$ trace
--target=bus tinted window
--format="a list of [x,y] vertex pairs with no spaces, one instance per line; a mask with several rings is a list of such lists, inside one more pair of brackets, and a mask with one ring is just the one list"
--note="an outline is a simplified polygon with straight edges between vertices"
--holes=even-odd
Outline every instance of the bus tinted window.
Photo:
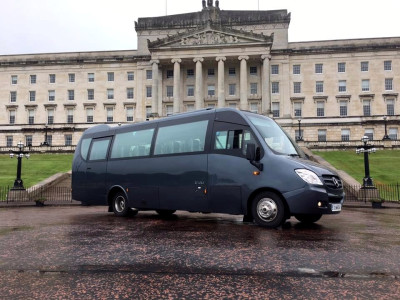
[[88,152],[91,141],[91,139],[83,139],[81,145],[81,152],[80,152],[83,159],[86,160],[88,155]]
[[123,133],[117,134],[114,141],[111,154],[111,158],[123,158],[143,156],[150,156],[150,150],[154,129],[146,129],[148,130],[143,130]]
[[109,138],[105,139],[93,140],[92,147],[90,153],[89,160],[102,160],[106,159],[108,147],[110,142],[110,139]]
[[180,153],[204,151],[205,140],[208,123],[208,120],[195,122],[177,125],[168,126],[159,128],[159,129],[155,146],[154,155],[160,155]]
[[247,130],[237,129],[239,130],[232,130],[216,131],[215,136],[214,150],[228,150],[241,149],[244,156],[246,154],[247,144],[252,143],[256,144],[256,141],[251,133]]

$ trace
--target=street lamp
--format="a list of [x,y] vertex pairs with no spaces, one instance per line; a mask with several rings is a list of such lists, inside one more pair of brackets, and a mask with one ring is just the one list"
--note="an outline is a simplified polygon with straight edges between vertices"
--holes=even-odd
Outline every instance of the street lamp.
[[302,141],[303,139],[302,135],[301,134],[301,118],[299,118],[298,121],[298,129],[299,133],[297,137],[297,141]]
[[382,140],[390,140],[390,138],[387,133],[387,117],[386,114],[383,118],[384,122],[384,126],[385,132],[384,136]]
[[47,133],[48,125],[45,125],[45,139],[43,143],[42,142],[41,146],[49,146]]
[[364,144],[363,146],[358,146],[356,150],[356,154],[364,153],[364,160],[365,176],[363,179],[363,187],[366,188],[370,188],[374,187],[372,178],[370,176],[369,161],[369,157],[367,156],[371,153],[375,153],[377,151],[376,150],[373,145],[368,145],[369,140],[368,136],[363,136],[361,140]]
[[25,151],[24,150],[24,145],[21,141],[17,144],[18,150],[19,151],[9,150],[10,154],[10,158],[13,158],[15,154],[16,155],[18,160],[17,169],[17,173],[16,178],[14,182],[13,190],[15,189],[20,190],[25,189],[23,185],[23,181],[21,178],[22,159],[24,156],[28,159],[30,156],[29,152]]

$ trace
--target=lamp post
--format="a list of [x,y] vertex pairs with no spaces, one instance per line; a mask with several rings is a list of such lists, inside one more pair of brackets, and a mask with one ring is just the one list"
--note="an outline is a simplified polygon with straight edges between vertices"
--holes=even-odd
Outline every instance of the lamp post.
[[369,153],[373,153],[377,152],[373,145],[368,145],[369,140],[368,136],[362,136],[364,137],[360,140],[365,144],[362,146],[357,147],[356,152],[357,154],[364,153],[364,161],[365,175],[363,179],[363,187],[366,188],[370,188],[374,187],[372,178],[370,177],[369,160],[369,156],[368,158]]
[[45,125],[45,139],[43,143],[40,145],[45,146],[49,146],[47,133],[48,125]]
[[22,159],[24,156],[28,159],[30,156],[29,152],[25,151],[24,150],[24,144],[20,141],[17,145],[18,149],[17,151],[11,150],[9,150],[10,154],[10,158],[13,158],[15,154],[16,155],[18,160],[17,169],[17,173],[16,178],[14,182],[13,190],[15,189],[20,190],[24,189],[23,182],[21,178]]
[[390,140],[390,138],[387,133],[387,117],[386,114],[383,118],[384,122],[384,126],[385,132],[384,136],[382,140]]
[[302,135],[301,134],[301,118],[299,118],[298,121],[298,129],[299,133],[297,139],[297,141],[302,141],[303,139]]

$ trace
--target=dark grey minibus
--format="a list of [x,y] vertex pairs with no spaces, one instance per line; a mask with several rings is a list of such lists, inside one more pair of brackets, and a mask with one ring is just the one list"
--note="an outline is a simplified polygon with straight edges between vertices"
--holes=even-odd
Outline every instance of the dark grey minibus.
[[154,210],[161,215],[169,215],[178,210],[193,212],[208,212],[244,215],[245,219],[254,221],[261,226],[275,228],[294,215],[299,221],[311,223],[319,220],[323,214],[340,213],[344,199],[344,194],[341,180],[335,172],[307,159],[301,150],[275,121],[267,117],[253,113],[226,108],[220,109],[207,109],[175,115],[161,119],[129,125],[119,126],[98,125],[85,131],[76,148],[72,169],[72,198],[88,205],[105,205],[118,216],[134,214],[141,210]]

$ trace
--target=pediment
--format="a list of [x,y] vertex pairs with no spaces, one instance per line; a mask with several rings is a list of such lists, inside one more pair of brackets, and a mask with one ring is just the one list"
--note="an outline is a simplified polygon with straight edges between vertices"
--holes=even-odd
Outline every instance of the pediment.
[[250,44],[261,44],[272,43],[273,36],[268,36],[261,34],[256,34],[252,32],[231,29],[220,26],[213,26],[209,25],[202,28],[196,28],[198,29],[188,31],[161,39],[152,42],[148,41],[148,48],[151,49],[174,48],[188,48],[210,46],[222,46]]

